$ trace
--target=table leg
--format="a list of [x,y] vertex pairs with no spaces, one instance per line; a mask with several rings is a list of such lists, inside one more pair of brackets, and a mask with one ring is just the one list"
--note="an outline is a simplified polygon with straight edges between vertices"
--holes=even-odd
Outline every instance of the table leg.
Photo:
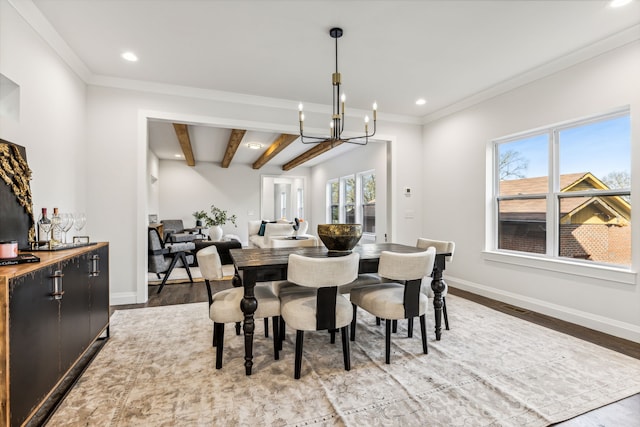
[[433,303],[435,316],[435,328],[436,340],[440,340],[441,336],[442,310],[443,306],[442,293],[445,288],[442,278],[444,267],[445,257],[436,255],[432,276],[432,281],[431,285],[434,295]]
[[254,316],[258,303],[254,294],[254,290],[257,276],[255,271],[243,271],[242,283],[244,287],[244,296],[241,302],[241,309],[244,314],[244,322],[243,326],[245,338],[245,367],[246,375],[251,375],[253,360],[253,338],[255,327]]

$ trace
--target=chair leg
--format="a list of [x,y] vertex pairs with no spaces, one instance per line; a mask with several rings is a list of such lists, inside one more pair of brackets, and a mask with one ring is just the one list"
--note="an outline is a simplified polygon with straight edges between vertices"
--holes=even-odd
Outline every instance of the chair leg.
[[217,342],[216,351],[216,369],[221,369],[222,367],[223,348],[224,336],[224,323],[215,323],[216,331],[216,338]]
[[427,340],[426,325],[426,319],[425,315],[421,315],[423,316],[420,316],[420,323],[422,339],[423,348],[423,352],[424,354],[428,354]]
[[357,306],[354,304],[352,304],[353,308],[353,315],[351,325],[351,341],[355,341],[356,327],[357,310]]
[[280,317],[279,324],[279,340],[278,338],[279,344],[279,350],[282,350],[283,346],[283,343],[285,339],[285,323],[284,319],[281,315]]
[[393,333],[397,333],[397,320],[393,320],[392,323],[392,331]]
[[274,358],[275,360],[279,360],[279,353],[281,342],[280,344],[279,325],[279,316],[276,316],[272,317],[273,332],[274,350]]
[[241,333],[241,322],[236,322],[235,325],[236,335],[240,335]]
[[381,325],[381,319],[380,317],[376,317],[376,325],[379,326]]
[[159,294],[165,285],[167,280],[178,261],[179,257],[180,256],[176,255],[172,259],[168,269],[165,273],[165,275],[163,279],[157,292]]
[[386,329],[385,332],[385,362],[386,364],[390,364],[390,345],[391,337],[392,325],[392,321],[388,319],[386,319],[385,324]]
[[264,322],[265,338],[268,338],[269,336],[269,329],[268,318],[264,318]]
[[216,347],[216,325],[214,322],[213,327],[213,334],[212,346],[215,347]]
[[350,371],[351,367],[350,359],[349,336],[349,332],[347,326],[341,328],[342,341],[343,351],[344,365],[346,371]]
[[413,318],[409,318],[408,321],[408,338],[412,338],[413,336]]
[[330,342],[331,344],[335,344],[335,339],[336,331],[337,330],[333,329],[329,331],[330,335]]
[[301,364],[303,344],[304,335],[304,331],[298,330],[296,334],[295,357],[294,379],[299,379],[301,375]]
[[443,304],[443,308],[442,309],[445,325],[445,329],[448,330],[449,330],[449,325],[447,311],[446,305],[446,301],[445,297],[442,297]]

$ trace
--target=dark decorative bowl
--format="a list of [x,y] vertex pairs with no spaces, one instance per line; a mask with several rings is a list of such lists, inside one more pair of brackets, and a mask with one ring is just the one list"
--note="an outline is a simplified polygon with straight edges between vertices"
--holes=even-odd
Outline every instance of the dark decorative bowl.
[[319,224],[317,227],[318,236],[330,252],[334,252],[349,253],[356,246],[362,235],[362,224]]

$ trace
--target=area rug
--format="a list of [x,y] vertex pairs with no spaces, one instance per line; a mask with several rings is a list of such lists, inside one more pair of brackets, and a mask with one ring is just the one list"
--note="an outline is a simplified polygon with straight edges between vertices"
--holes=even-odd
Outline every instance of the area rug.
[[[185,268],[175,267],[167,280],[166,284],[175,284],[189,282],[189,278]],[[194,282],[203,282],[204,280],[200,272],[199,267],[190,267],[190,271],[192,278]],[[158,279],[157,275],[154,273],[148,273],[148,285],[157,285],[162,282],[162,278]]]
[[359,309],[356,343],[352,343],[352,370],[344,372],[340,339],[332,345],[326,332],[306,333],[301,380],[293,379],[294,335],[289,329],[280,360],[273,360],[272,341],[263,337],[262,321],[256,323],[253,376],[244,375],[244,336],[236,336],[232,325],[226,326],[223,369],[215,370],[215,350],[211,345],[212,326],[204,303],[116,311],[111,320],[111,337],[50,420],[48,426],[231,426],[259,425],[280,426],[542,426],[561,421],[640,392],[640,361],[606,349],[501,313],[450,294],[447,299],[451,329],[443,332],[442,341],[435,341],[432,318],[428,324],[429,354],[422,354],[419,326],[412,337],[407,339],[406,322],[401,322],[392,339],[391,365],[384,365],[384,326],[376,326],[374,318]]

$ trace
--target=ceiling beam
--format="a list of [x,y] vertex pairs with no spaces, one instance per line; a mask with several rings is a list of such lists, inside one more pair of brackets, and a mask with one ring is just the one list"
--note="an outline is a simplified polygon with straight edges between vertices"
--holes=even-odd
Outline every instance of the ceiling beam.
[[221,164],[222,168],[228,168],[247,130],[232,129],[230,137],[227,146],[224,157]]
[[258,169],[265,165],[269,161],[275,156],[288,146],[299,137],[299,135],[281,134],[257,160],[253,164],[253,169]]
[[187,125],[178,123],[173,123],[173,126],[180,145],[185,158],[185,160],[188,166],[195,166],[195,161],[193,153],[189,135]]
[[309,150],[283,165],[282,168],[284,171],[288,171],[338,146],[345,142],[341,140],[328,140],[318,144]]

